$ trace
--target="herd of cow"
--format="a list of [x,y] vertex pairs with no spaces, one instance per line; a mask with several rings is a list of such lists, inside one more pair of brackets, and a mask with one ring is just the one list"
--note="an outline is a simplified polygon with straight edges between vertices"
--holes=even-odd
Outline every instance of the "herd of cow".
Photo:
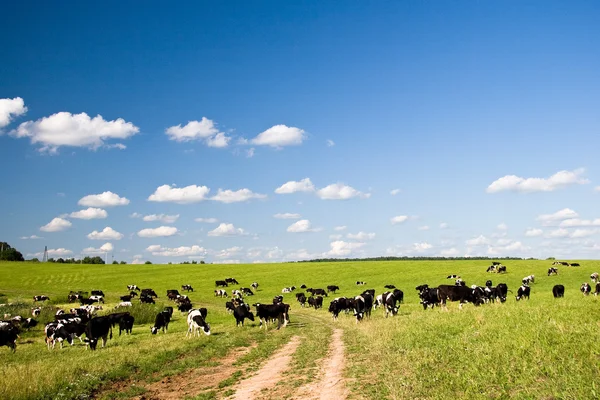
[[[64,342],[72,344],[75,338],[95,350],[99,341],[105,346],[108,339],[112,339],[112,328],[119,325],[119,337],[123,332],[130,335],[135,320],[130,312],[120,311],[101,316],[95,316],[104,303],[104,291],[92,290],[90,295],[82,291],[71,291],[67,297],[68,302],[80,301],[80,307],[70,309],[68,313],[59,309],[54,316],[54,320],[46,324],[44,331],[47,348],[52,350],[57,342],[62,349]],[[506,282],[494,286],[489,279],[484,286],[467,286],[459,275],[448,275],[446,279],[455,279],[454,284],[431,287],[426,283],[416,287],[423,310],[439,306],[445,310],[447,301],[459,301],[459,309],[467,302],[476,306],[497,301],[506,302],[509,290]],[[259,320],[259,327],[267,329],[269,323],[277,323],[277,329],[288,324],[290,305],[285,303],[282,295],[275,296],[271,304],[255,303],[251,305],[244,301],[245,297],[254,295],[260,284],[254,281],[249,287],[231,290],[231,299],[225,302],[225,308],[234,316],[237,326],[244,326],[245,319],[255,321],[255,315],[251,310],[251,306],[255,308],[256,316]],[[393,284],[383,286],[388,290],[376,296],[375,289],[364,290],[359,295],[352,297],[336,297],[330,303],[328,309],[335,322],[341,312],[352,313],[358,322],[371,316],[371,311],[382,306],[385,317],[397,315],[405,294]],[[179,311],[187,314],[188,330],[186,336],[203,334],[210,335],[210,325],[206,321],[208,310],[204,308],[194,309],[189,296],[180,294],[178,290],[169,289],[166,298],[175,302]],[[42,309],[34,306],[31,319],[17,316],[0,320],[0,346],[7,346],[16,352],[16,341],[21,330],[37,326],[37,322],[34,318],[39,316]],[[301,307],[323,308],[324,297],[341,289],[336,285],[330,285],[325,288],[309,288],[304,284],[299,287],[305,291],[295,293],[296,300]],[[121,296],[115,310],[132,306],[132,299],[138,296],[141,304],[153,304],[158,296],[153,289],[141,289],[135,285],[127,285],[128,294]],[[151,334],[167,331],[173,314],[173,307],[168,306],[156,315],[154,325],[150,328]],[[517,301],[530,297],[531,285],[535,283],[535,275],[530,275],[523,278],[515,297]],[[240,284],[235,278],[214,281],[217,288]],[[553,287],[552,293],[555,298],[564,297],[565,286],[558,284]],[[596,285],[594,295],[600,294],[600,274],[594,273],[589,277]],[[489,272],[506,272],[506,266],[495,263],[486,270]],[[579,288],[584,295],[589,295],[593,288],[585,281]],[[48,295],[33,296],[34,304],[49,300]],[[214,289],[215,296],[229,297],[225,289]],[[281,289],[282,294],[295,292],[296,286]],[[558,269],[552,266],[548,271],[548,276],[558,275]],[[181,285],[182,291],[194,292],[192,285]],[[367,285],[365,281],[356,281],[357,286]]]

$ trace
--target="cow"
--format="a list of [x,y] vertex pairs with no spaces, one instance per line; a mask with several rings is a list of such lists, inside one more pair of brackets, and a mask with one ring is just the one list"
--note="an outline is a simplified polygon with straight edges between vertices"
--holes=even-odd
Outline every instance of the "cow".
[[466,282],[460,278],[458,278],[457,280],[456,278],[455,285],[458,286],[466,286]]
[[507,270],[506,266],[502,266],[504,265],[500,266],[499,267],[497,271],[499,273],[506,273],[507,271]]
[[568,266],[571,265],[567,262],[560,262],[561,265],[566,266]]
[[140,301],[141,303],[150,304],[155,304],[155,300],[150,296],[148,296],[144,294],[143,293],[140,297]]
[[134,317],[130,315],[127,315],[122,317],[119,321],[119,337],[124,330],[126,334],[131,334],[134,322]]
[[332,315],[334,322],[338,317],[340,312],[352,309],[352,304],[347,300],[350,300],[344,297],[339,297],[341,298],[336,298],[331,302],[328,311],[333,314]]
[[243,287],[239,289],[242,291],[243,295],[247,295],[250,296],[254,295],[254,294],[251,289]]
[[387,284],[389,285],[385,285],[384,288],[389,289],[391,290],[396,288],[395,285],[391,284]]
[[91,293],[92,296],[102,296],[104,297],[105,295],[103,291],[101,290],[92,290]]
[[86,299],[84,298],[80,299],[80,304],[83,305],[91,305],[95,303],[98,303],[100,298],[98,297],[100,296],[91,296],[91,297]]
[[494,265],[489,266],[486,270],[486,272],[499,272],[497,271],[498,267]]
[[353,306],[354,311],[354,315],[357,323],[362,320],[366,317],[370,317],[373,306],[374,298],[370,293],[364,293],[361,295],[357,296],[353,299],[351,299],[351,303]]
[[284,327],[287,326],[288,320],[289,305],[283,303],[271,304],[263,304],[257,303],[253,305],[256,309],[256,315],[259,320],[259,328],[262,328],[263,323],[267,331],[267,322],[271,320],[277,320],[277,329],[279,330],[282,324]]
[[251,285],[251,287],[255,290],[257,290],[259,285],[257,282],[253,282]]
[[5,346],[9,347],[14,354],[16,351],[16,341],[19,336],[19,329],[11,324],[4,324],[0,323],[0,347]]
[[178,310],[181,312],[189,312],[193,307],[191,303],[184,303],[178,305]]
[[462,278],[458,275],[454,274],[452,275],[448,275],[446,279],[458,279]]
[[62,322],[51,322],[46,325],[44,330],[46,335],[46,343],[49,350],[55,348],[56,342],[59,342],[60,348],[63,349],[63,342],[65,341],[71,345],[73,344],[73,338],[72,334],[68,331],[66,327],[66,323],[61,321]]
[[149,296],[153,298],[158,298],[158,296],[154,290],[149,288],[145,289],[142,289],[141,291],[141,295],[144,295]]
[[600,282],[600,278],[599,280],[600,274],[599,276],[598,272],[595,272],[590,275],[590,279],[595,283]]
[[39,317],[40,314],[42,309],[40,307],[36,307],[31,309],[32,315],[34,317]]
[[416,287],[417,290],[419,290],[420,304],[422,304],[424,310],[430,307],[433,309],[438,302],[439,302],[438,297],[438,288],[429,288],[428,285],[421,285]]
[[282,295],[277,295],[275,296],[274,297],[272,303],[275,304],[282,303],[284,299]]
[[561,262],[557,261],[555,261],[551,264],[554,265],[561,265]]
[[547,275],[549,276],[554,275],[558,275],[558,268],[552,267],[548,269]]
[[157,334],[162,328],[162,332],[165,333],[168,331],[168,326],[170,322],[171,316],[168,312],[162,311],[156,315],[155,320],[154,326],[151,327],[151,334]]
[[131,302],[131,301],[133,297],[134,296],[128,295],[123,295],[125,296],[120,296],[120,300],[124,302]]
[[340,290],[339,286],[335,285],[328,285],[327,288],[327,292],[331,292],[335,293],[336,291]]
[[578,267],[581,265],[578,263],[570,263],[569,266],[574,267]]
[[90,350],[95,350],[97,346],[99,339],[102,339],[102,347],[105,347],[108,338],[112,339],[112,325],[110,320],[108,316],[102,316],[93,318],[88,322],[85,329],[86,339],[84,340],[89,346]]
[[499,262],[494,261],[493,260],[492,265],[501,265],[501,263]]
[[290,287],[284,287],[281,292],[284,293],[290,293],[296,289],[295,285]]
[[[383,294],[380,294],[375,297],[373,306],[373,310],[376,310],[378,307],[383,305]],[[384,293],[388,293],[390,292],[386,292]]]
[[301,307],[304,307],[307,300],[307,299],[304,293],[298,293],[298,295],[296,297],[298,302],[300,303]]
[[314,296],[318,295],[328,297],[328,296],[327,292],[323,289],[321,289],[317,288],[319,289],[314,289],[313,288],[312,293]]
[[507,298],[508,288],[507,284],[503,283],[501,283],[496,286],[495,291],[495,297],[500,299],[501,303],[505,302]]
[[115,306],[115,310],[116,308],[127,307],[132,307],[133,305],[131,301],[123,301],[119,303]]
[[316,309],[322,308],[323,302],[323,297],[321,296],[315,296],[317,297],[312,296],[308,298],[308,301],[309,307],[313,307]]
[[299,287],[302,289],[306,289],[308,287],[304,284],[303,284]]
[[487,280],[485,284],[486,287],[490,287],[490,289],[493,285],[492,280]]
[[366,282],[362,281],[356,281],[356,285],[366,285]]
[[372,296],[374,299],[375,295],[375,289],[366,289],[368,290],[364,290],[362,294],[368,294]]
[[188,284],[185,284],[181,286],[183,292],[183,290],[190,292],[190,291],[193,292],[194,290],[192,286]]
[[176,300],[180,295],[180,293],[175,289],[169,289],[171,290],[167,290],[167,298],[171,300]]
[[586,282],[585,282],[581,285],[580,290],[583,295],[589,295],[591,291],[591,286]]
[[140,291],[140,288],[136,285],[132,284],[134,285],[127,285],[127,289],[131,291]]
[[228,301],[225,303],[225,307],[227,311],[233,313],[235,311],[236,307],[232,301]]
[[594,295],[597,296],[598,296],[599,293],[600,295],[600,282],[598,283],[596,283]]
[[523,286],[520,286],[517,292],[516,300],[518,301],[522,298],[526,297],[528,301],[530,297],[530,287],[526,285],[521,285]]
[[228,297],[227,292],[223,289],[215,289],[214,292],[214,296],[217,297]]
[[524,285],[528,285],[535,282],[535,278],[534,275],[530,275],[525,277],[522,279],[522,284]]
[[244,320],[247,319],[254,321],[254,314],[249,310],[249,306],[247,304],[243,304],[236,307],[233,312],[233,316],[235,317],[236,321],[236,328],[241,322],[242,328],[244,325]]
[[50,300],[50,298],[48,296],[44,295],[37,295],[32,297],[34,302],[42,301],[42,302]]
[[555,298],[564,297],[564,293],[565,289],[563,285],[555,285],[552,290],[553,296]]
[[387,292],[382,294],[382,301],[384,308],[384,315],[387,319],[390,313],[393,316],[397,315],[399,308],[397,305],[397,302],[401,302],[401,299],[403,299],[403,292],[397,288],[392,292]]
[[99,303],[104,303],[104,296],[102,295],[93,295],[89,297],[89,300],[91,300],[95,301]]
[[234,278],[226,278],[225,281],[229,284],[234,284],[239,285],[239,282]]
[[468,287],[461,285],[440,285],[438,288],[438,301],[441,306],[445,308],[447,300],[454,301],[459,301],[459,309],[461,309],[464,303],[470,302],[477,306],[483,303],[483,299],[480,297],[476,291]]
[[200,309],[193,309],[189,311],[187,319],[188,327],[188,331],[185,337],[192,336],[200,336],[200,329],[206,335],[210,335],[210,325],[205,320],[207,313],[205,307]]
[[215,286],[218,287],[227,287],[228,285],[229,284],[225,281],[221,280],[217,280],[216,282],[215,280]]
[[242,292],[239,290],[232,290],[232,298],[237,298],[242,299],[243,297]]

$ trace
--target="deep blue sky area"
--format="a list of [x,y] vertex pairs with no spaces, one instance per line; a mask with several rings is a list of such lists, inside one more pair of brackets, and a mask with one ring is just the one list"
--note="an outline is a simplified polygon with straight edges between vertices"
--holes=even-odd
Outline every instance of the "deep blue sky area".
[[599,258],[600,149],[600,3],[596,1],[350,2],[188,2],[184,3],[98,2],[14,2],[5,4],[0,19],[0,167],[11,182],[0,191],[0,237],[33,258],[48,245],[52,257],[110,253],[118,260],[163,262],[202,258],[210,262],[265,262],[308,258],[392,255],[468,255]]

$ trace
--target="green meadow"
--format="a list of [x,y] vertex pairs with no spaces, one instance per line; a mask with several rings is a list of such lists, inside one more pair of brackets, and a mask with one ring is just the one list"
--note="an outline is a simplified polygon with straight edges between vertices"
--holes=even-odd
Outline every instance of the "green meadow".
[[[25,399],[126,398],[143,394],[143,387],[114,393],[110,387],[116,382],[131,380],[150,382],[194,368],[208,367],[235,348],[252,347],[251,351],[235,363],[242,370],[200,398],[218,398],[229,393],[229,387],[259,367],[262,361],[293,336],[300,336],[302,341],[292,360],[293,366],[284,383],[292,388],[318,378],[318,360],[325,357],[333,327],[341,328],[346,349],[346,368],[344,372],[352,398],[427,399],[465,398],[584,399],[600,397],[600,300],[593,295],[583,296],[579,290],[581,283],[590,281],[590,273],[600,271],[600,260],[578,260],[582,267],[559,266],[559,276],[546,276],[551,261],[526,260],[502,262],[509,268],[506,274],[485,273],[488,261],[406,261],[387,262],[296,263],[237,265],[81,265],[26,263],[0,263],[0,303],[12,303],[0,312],[29,317],[34,295],[44,294],[50,297],[40,318],[40,325],[20,335],[14,355],[7,347],[0,347],[0,399]],[[404,301],[397,316],[385,319],[381,309],[375,310],[370,319],[357,324],[352,315],[342,315],[335,323],[326,310],[332,297],[325,298],[323,310],[302,309],[295,300],[295,294],[284,294],[285,302],[291,304],[291,324],[280,330],[258,328],[258,322],[246,321],[245,328],[236,328],[234,318],[224,310],[225,299],[214,297],[214,281],[234,276],[241,284],[226,291],[259,282],[259,289],[249,302],[269,302],[283,287],[304,284],[316,288],[336,284],[342,288],[336,296],[356,296],[369,287],[381,294],[386,284],[393,284],[404,291]],[[156,305],[136,305],[132,311],[136,321],[132,336],[118,336],[118,328],[106,347],[91,352],[76,340],[75,345],[49,351],[44,342],[43,324],[52,319],[56,308],[71,308],[65,299],[70,290],[104,290],[107,301],[101,314],[111,313],[129,283],[155,290],[160,296]],[[505,304],[466,305],[460,311],[457,303],[448,303],[447,309],[422,310],[415,286],[425,283],[434,286],[454,282],[444,279],[451,274],[459,274],[468,284],[506,283],[511,291]],[[181,289],[181,284],[191,284],[196,290],[189,295],[195,307],[207,307],[212,332],[210,336],[187,338],[185,316],[176,310],[167,334],[150,335],[154,314],[170,303],[166,298],[166,289]],[[536,276],[530,300],[514,301],[522,278],[531,274]],[[554,299],[550,291],[555,284],[563,284],[567,290],[563,299]],[[367,281],[366,286],[355,286],[356,280]]]

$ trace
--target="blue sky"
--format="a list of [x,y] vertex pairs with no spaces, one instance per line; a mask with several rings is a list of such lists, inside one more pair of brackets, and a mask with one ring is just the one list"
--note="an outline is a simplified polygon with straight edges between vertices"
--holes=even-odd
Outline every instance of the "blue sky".
[[0,20],[0,163],[5,179],[0,198],[0,237],[32,258],[47,245],[53,256],[77,257],[108,251],[116,260],[165,262],[202,258],[209,262],[268,262],[319,257],[353,257],[391,255],[472,255],[577,258],[597,258],[600,253],[600,162],[598,158],[600,118],[600,31],[598,2],[415,2],[243,2],[199,3],[168,7],[161,3],[52,4],[45,2],[7,5]]

